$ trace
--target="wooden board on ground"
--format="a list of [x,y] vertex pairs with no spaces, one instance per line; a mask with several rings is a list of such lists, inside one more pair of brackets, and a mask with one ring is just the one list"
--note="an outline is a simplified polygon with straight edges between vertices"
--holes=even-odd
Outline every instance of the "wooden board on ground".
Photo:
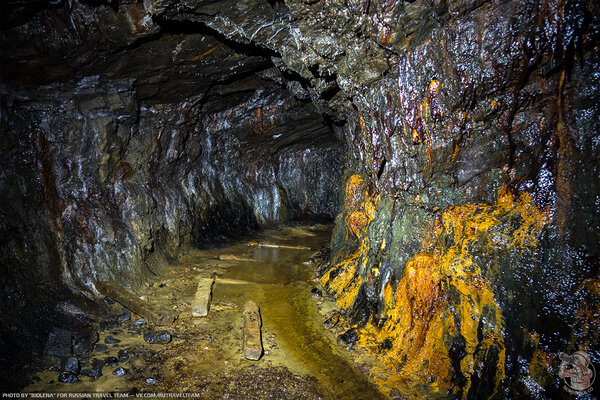
[[251,360],[259,360],[263,354],[263,350],[261,336],[261,327],[262,323],[259,309],[255,302],[248,300],[244,306],[244,328],[243,353],[245,358]]
[[192,317],[207,317],[210,307],[210,303],[212,294],[212,287],[215,281],[215,278],[200,278],[198,284],[195,296],[192,302]]
[[251,282],[243,280],[232,279],[226,278],[217,277],[217,282],[223,284],[242,285],[250,284]]
[[249,245],[254,246],[272,248],[292,249],[299,250],[311,250],[311,248],[310,247],[302,246],[289,245],[277,244],[268,243],[254,242],[249,242]]
[[218,256],[219,260],[234,261],[252,262],[256,262],[259,260],[248,258],[242,258],[234,255],[226,254],[222,254]]
[[289,228],[289,232],[293,234],[294,235],[304,237],[313,237],[317,236],[316,234],[307,230],[303,228],[299,228],[291,227],[293,228]]
[[163,310],[155,308],[129,291],[112,283],[107,281],[97,282],[96,287],[101,294],[111,298],[133,312],[143,317],[148,321],[155,323],[157,325],[167,325],[172,324],[176,317],[175,313],[169,310]]

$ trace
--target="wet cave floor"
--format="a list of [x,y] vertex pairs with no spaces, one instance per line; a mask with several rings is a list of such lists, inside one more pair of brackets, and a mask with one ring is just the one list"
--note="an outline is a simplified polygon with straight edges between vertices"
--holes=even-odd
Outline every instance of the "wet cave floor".
[[[159,327],[143,321],[134,313],[129,321],[99,331],[99,339],[88,358],[80,360],[80,369],[91,368],[95,359],[102,373],[97,379],[80,374],[76,383],[58,382],[59,367],[51,367],[36,375],[36,381],[24,390],[28,392],[114,393],[135,395],[139,393],[193,393],[200,399],[373,399],[384,398],[368,380],[366,367],[359,368],[352,360],[352,354],[338,343],[337,336],[346,328],[341,325],[327,331],[323,325],[324,320],[337,311],[336,305],[324,292],[322,298],[315,275],[316,263],[306,262],[318,250],[328,245],[332,225],[308,225],[269,230],[226,247],[192,251],[156,275],[153,280],[134,293],[154,306],[177,311],[178,317],[173,325]],[[259,361],[246,360],[242,353],[244,303],[252,299],[260,308],[262,319],[262,341],[264,353]],[[191,304],[200,278],[216,277],[212,290],[212,299],[208,317],[192,317]],[[168,344],[152,344],[144,342],[144,332],[165,329],[173,336]],[[289,246],[289,248],[255,246],[256,243]],[[118,368],[125,369],[125,376],[113,375]],[[111,306],[120,309],[120,304],[116,303]]]

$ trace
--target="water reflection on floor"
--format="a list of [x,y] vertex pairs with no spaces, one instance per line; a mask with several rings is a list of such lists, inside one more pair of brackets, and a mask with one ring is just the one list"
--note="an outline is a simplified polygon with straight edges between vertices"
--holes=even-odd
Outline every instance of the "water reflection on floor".
[[[181,258],[178,263],[167,267],[157,279],[135,293],[144,297],[152,304],[173,309],[179,313],[179,319],[169,329],[173,335],[173,341],[166,345],[149,345],[143,341],[143,332],[151,327],[136,328],[131,324],[101,333],[100,340],[109,335],[120,339],[122,343],[110,345],[108,351],[91,353],[90,359],[110,356],[127,347],[132,355],[122,365],[131,372],[125,377],[115,377],[107,366],[98,380],[80,376],[80,382],[68,385],[56,382],[56,372],[48,371],[40,375],[41,380],[27,389],[31,391],[72,391],[77,392],[127,390],[174,392],[189,391],[201,393],[203,398],[290,398],[371,399],[382,398],[352,360],[351,354],[336,343],[336,333],[323,329],[323,315],[335,309],[335,304],[327,299],[314,299],[310,290],[315,286],[314,265],[303,263],[316,251],[328,245],[332,226],[315,225],[300,227],[276,229],[230,246],[207,250],[195,250]],[[260,307],[263,321],[262,335],[265,353],[259,361],[247,361],[242,355],[243,304],[248,300],[254,300]],[[217,277],[213,289],[212,305],[208,318],[192,318],[190,303],[194,296],[198,277]],[[262,247],[255,242],[262,244],[307,247],[311,249]],[[156,379],[155,383],[147,383],[148,378]]]

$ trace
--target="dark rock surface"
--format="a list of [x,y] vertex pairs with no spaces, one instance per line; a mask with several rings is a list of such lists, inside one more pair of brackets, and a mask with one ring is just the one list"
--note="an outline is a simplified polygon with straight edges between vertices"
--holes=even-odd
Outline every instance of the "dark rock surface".
[[87,328],[80,331],[76,333],[73,339],[73,354],[79,357],[87,358],[93,349],[95,345],[99,339],[98,333],[95,329],[91,328]]
[[44,351],[45,354],[60,357],[67,357],[71,355],[72,351],[72,335],[69,331],[59,328],[54,328],[48,335],[46,345]]
[[72,373],[76,375],[79,374],[80,370],[79,360],[75,357],[67,357],[62,360],[61,365],[61,371],[64,372],[68,372]]
[[356,330],[357,329],[351,328],[342,334],[338,336],[338,342],[343,346],[349,349],[351,349],[355,346],[358,339],[358,334]]
[[2,169],[11,172],[0,177],[1,220],[0,225],[3,310],[0,314],[3,340],[7,345],[6,366],[34,347],[42,353],[46,338],[39,338],[39,325],[60,315],[66,326],[79,326],[82,321],[57,309],[60,300],[75,297],[78,303],[89,301],[81,293],[95,294],[95,280],[118,280],[121,285],[135,287],[166,261],[193,245],[201,245],[263,225],[306,217],[334,217],[339,205],[337,189],[342,171],[343,147],[309,99],[293,97],[298,85],[289,86],[263,51],[253,54],[207,32],[207,28],[180,27],[166,23],[160,28],[139,3],[124,3],[115,8],[102,4],[84,4],[76,1],[47,9],[3,3],[0,39],[2,82],[0,140]]
[[311,296],[316,299],[320,299],[324,297],[323,296],[322,291],[318,289],[313,287],[311,290]]
[[128,359],[130,351],[127,349],[122,349],[121,351],[120,349],[117,356],[119,361],[123,361]]
[[97,359],[93,359],[90,368],[80,370],[81,375],[87,376],[93,378],[93,379],[97,379],[102,376],[102,370],[106,363],[102,360]]
[[[384,389],[418,396],[484,398],[556,397],[560,390],[551,365],[557,352],[585,348],[598,363],[600,232],[600,117],[600,12],[598,2],[511,0],[425,2],[361,1],[255,1],[151,0],[108,4],[72,1],[32,7],[25,0],[2,3],[0,155],[4,173],[0,177],[0,258],[2,342],[10,349],[1,360],[7,366],[30,346],[42,353],[47,333],[36,330],[58,313],[67,325],[81,323],[74,307],[59,307],[63,299],[85,304],[82,294],[95,295],[94,281],[109,279],[133,287],[179,252],[250,228],[307,217],[337,217],[331,259],[321,267],[322,281],[358,328],[378,333],[370,344],[359,334],[356,348],[374,349],[383,367],[373,373]],[[401,380],[408,387],[389,388]]]
[[119,343],[122,341],[111,336],[107,336],[104,341],[107,344],[114,344]]
[[67,372],[60,374],[58,377],[58,381],[60,382],[69,384],[78,382],[79,380],[76,374],[68,372]]
[[332,329],[336,327],[340,319],[340,316],[338,312],[335,312],[330,315],[329,314],[323,323],[323,327],[326,329]]
[[123,312],[120,316],[119,314],[118,320],[120,323],[124,323],[130,321],[131,319],[131,311],[127,310],[129,309],[124,308],[123,311]]
[[144,334],[144,341],[148,343],[155,344],[163,344],[167,343],[171,341],[171,335],[168,331],[164,330],[159,330],[161,331],[149,331],[145,333]]
[[95,346],[95,350],[98,352],[103,352],[107,350],[108,348],[109,347],[105,344],[100,343],[102,344],[98,344]]
[[119,358],[112,356],[110,357],[106,357],[104,360],[104,364],[109,367],[113,367],[117,365],[119,362]]

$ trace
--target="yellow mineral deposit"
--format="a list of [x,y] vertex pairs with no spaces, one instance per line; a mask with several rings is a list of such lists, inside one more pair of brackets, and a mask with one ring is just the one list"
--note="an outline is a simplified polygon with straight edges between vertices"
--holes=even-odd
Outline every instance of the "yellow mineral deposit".
[[[343,309],[347,309],[352,306],[363,282],[360,272],[365,268],[367,260],[365,256],[368,248],[369,239],[366,235],[366,229],[374,217],[376,209],[376,202],[366,189],[363,178],[358,175],[352,175],[346,186],[346,201],[352,212],[345,222],[347,237],[350,231],[361,241],[358,249],[349,257],[340,263],[335,265],[321,277],[320,282],[334,297],[338,305]],[[332,281],[330,275],[334,270],[338,273]]]
[[[510,250],[515,252],[535,247],[541,230],[550,220],[550,210],[539,210],[528,193],[514,193],[504,187],[499,191],[496,204],[470,204],[448,208],[433,228],[434,245],[424,242],[422,251],[407,262],[404,272],[396,285],[385,284],[383,324],[377,324],[372,320],[359,330],[358,361],[377,359],[371,370],[372,375],[384,391],[399,387],[416,398],[425,394],[420,389],[441,394],[453,391],[452,378],[453,365],[449,353],[453,338],[460,334],[465,340],[465,355],[460,362],[460,371],[467,381],[463,393],[465,397],[471,384],[470,378],[481,359],[492,350],[498,354],[495,381],[496,386],[504,377],[505,350],[504,339],[504,319],[489,281],[473,258],[471,249],[475,243],[484,244],[488,250]],[[347,185],[347,197],[354,207],[347,222],[347,229],[362,240],[355,253],[330,268],[338,274],[325,273],[321,281],[334,295],[340,308],[348,309],[353,305],[363,280],[358,273],[364,267],[369,246],[365,233],[374,213],[376,203],[363,190],[358,197],[357,188],[365,188],[361,178],[353,175]],[[450,305],[448,290],[451,285],[460,298]],[[519,217],[520,225],[509,235],[504,233],[511,229],[510,221]],[[386,352],[381,345],[384,341],[391,344]],[[481,320],[484,333],[477,338]],[[547,358],[539,353],[538,358],[541,363]],[[453,305],[455,315],[447,310]]]

